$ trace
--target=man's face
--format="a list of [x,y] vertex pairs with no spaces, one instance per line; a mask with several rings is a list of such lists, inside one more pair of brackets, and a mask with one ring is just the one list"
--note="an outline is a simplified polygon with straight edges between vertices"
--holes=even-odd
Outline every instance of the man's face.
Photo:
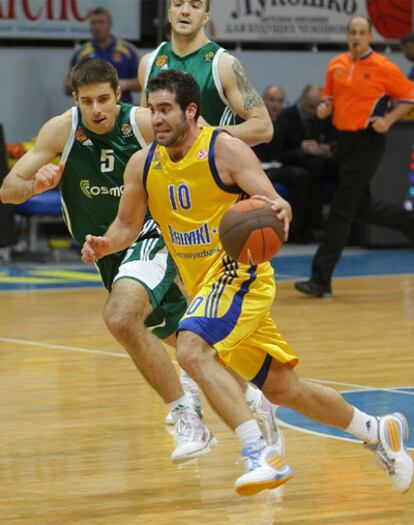
[[285,100],[285,92],[280,88],[275,86],[269,88],[263,98],[265,104],[267,108],[271,118],[274,120],[280,113],[282,111]]
[[190,36],[195,34],[202,30],[209,19],[209,15],[206,11],[206,0],[170,0],[170,5],[168,13],[168,17],[170,22],[172,31],[178,35],[186,36]]
[[356,17],[351,22],[347,32],[347,38],[348,46],[351,52],[359,56],[365,53],[369,48],[373,38],[373,36],[369,28],[369,24],[367,20],[361,17]]
[[402,50],[404,54],[404,55],[409,61],[414,62],[414,42],[407,42],[406,44],[402,45]]
[[304,113],[309,120],[316,117],[317,108],[321,100],[321,91],[316,89],[311,89],[306,95],[301,98],[300,104]]
[[75,96],[75,100],[80,109],[85,126],[91,131],[97,134],[104,134],[113,130],[118,113],[118,102],[121,94],[119,85],[115,92],[108,81],[103,83],[93,84],[81,86],[78,92]]
[[90,31],[94,39],[98,40],[96,41],[105,40],[111,33],[111,22],[109,18],[104,12],[100,14],[94,14],[90,16],[89,25]]
[[[148,106],[151,112],[151,119],[156,141],[160,144],[166,147],[175,147],[180,145],[188,132],[190,125],[188,119],[187,110],[183,111],[175,99],[175,94],[165,90],[154,91],[149,93],[148,102]],[[190,112],[192,105],[189,104]]]

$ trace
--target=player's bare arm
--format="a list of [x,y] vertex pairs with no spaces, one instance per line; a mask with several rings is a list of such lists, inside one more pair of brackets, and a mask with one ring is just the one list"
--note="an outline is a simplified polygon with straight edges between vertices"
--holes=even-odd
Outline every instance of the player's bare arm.
[[117,216],[103,236],[99,236],[87,235],[85,242],[82,248],[82,259],[85,263],[92,264],[97,260],[109,254],[123,250],[132,244],[138,236],[142,228],[147,208],[147,198],[143,183],[143,171],[145,162],[149,148],[147,147],[133,155],[128,162],[124,174],[124,179],[125,187],[120,202]]
[[135,116],[135,120],[138,127],[143,137],[147,144],[151,143],[154,139],[154,133],[151,122],[151,113],[149,109],[141,107],[136,110]]
[[138,74],[138,80],[141,86],[141,92],[140,105],[143,107],[147,107],[147,98],[145,88],[145,80],[147,64],[148,64],[151,54],[152,53],[148,53],[142,57],[139,63]]
[[55,187],[59,182],[63,169],[63,165],[57,166],[51,163],[63,150],[65,144],[69,136],[71,127],[71,112],[69,111],[61,115],[53,118],[44,124],[39,133],[34,147],[25,154],[13,167],[6,177],[0,190],[0,199],[3,203],[18,204],[37,194],[44,192]]
[[229,102],[232,110],[246,121],[236,125],[222,127],[234,136],[242,140],[247,144],[251,146],[265,142],[269,142],[273,134],[273,127],[269,114],[261,97],[253,86],[249,80],[246,72],[240,61],[227,53],[223,53],[220,58],[219,65],[219,73],[225,96]]
[[251,149],[244,143],[240,140],[230,136],[225,133],[221,133],[218,137],[215,146],[215,159],[218,172],[224,184],[228,185],[237,184],[246,194],[265,201],[272,205],[272,209],[276,212],[278,218],[284,222],[286,238],[288,233],[290,223],[292,216],[292,212],[290,204],[278,194],[262,169],[259,161]]

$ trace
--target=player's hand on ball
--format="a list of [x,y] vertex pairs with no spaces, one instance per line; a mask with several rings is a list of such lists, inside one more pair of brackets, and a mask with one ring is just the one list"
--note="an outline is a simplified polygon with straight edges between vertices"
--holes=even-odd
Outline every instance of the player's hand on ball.
[[59,182],[64,169],[64,165],[63,163],[58,166],[52,164],[48,164],[44,165],[37,171],[33,180],[33,191],[35,195],[49,190],[57,186]]
[[272,210],[276,212],[276,217],[284,223],[285,241],[288,239],[289,228],[289,224],[292,219],[292,210],[290,204],[286,200],[279,196],[276,200],[272,200],[265,196],[261,195],[255,195],[251,198],[266,202],[270,205]]
[[86,238],[81,251],[82,257],[82,261],[88,264],[94,264],[96,260],[100,259],[108,253],[107,250],[109,246],[109,239],[105,237],[101,236],[95,236],[88,234]]

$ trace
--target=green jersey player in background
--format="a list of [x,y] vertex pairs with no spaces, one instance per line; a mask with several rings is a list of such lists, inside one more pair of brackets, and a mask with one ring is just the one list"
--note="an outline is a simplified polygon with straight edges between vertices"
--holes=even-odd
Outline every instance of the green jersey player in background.
[[[121,92],[115,68],[108,62],[99,58],[81,60],[73,68],[71,78],[76,106],[46,122],[39,132],[35,146],[18,161],[5,179],[0,190],[1,202],[17,204],[61,184],[63,216],[71,234],[82,246],[86,233],[102,235],[116,216],[123,187],[123,172],[129,158],[153,139],[149,110],[119,102]],[[126,250],[104,258],[98,265],[102,280],[109,293],[104,310],[104,319],[109,330],[128,352],[148,383],[154,388],[169,407],[176,426],[176,447],[172,454],[173,461],[180,462],[207,453],[216,440],[200,420],[192,398],[184,392],[172,362],[161,342],[145,326],[156,326],[153,331],[158,337],[171,343],[179,320],[186,309],[186,301],[175,283],[176,269],[152,218],[147,214],[143,229],[133,244]],[[60,165],[50,164],[58,154],[62,157]]]
[[[218,126],[251,146],[272,140],[273,125],[263,100],[251,84],[241,63],[224,49],[208,38],[205,32],[205,27],[209,20],[210,0],[169,0],[168,18],[171,28],[171,41],[162,43],[157,49],[141,58],[138,75],[140,83],[144,88],[141,93],[141,105],[146,106],[149,79],[165,69],[172,69],[190,73],[196,80],[200,88],[202,97],[201,114],[204,120],[211,126]],[[267,440],[272,443],[280,441],[280,454],[284,451],[283,434],[277,430],[274,407],[264,397],[260,391],[236,377],[245,393],[247,401],[262,429]],[[184,371],[180,371],[182,384],[191,384],[191,380]],[[173,424],[172,416],[168,414],[167,423]],[[236,125],[236,116],[244,120]],[[194,383],[191,392],[195,392],[196,387]]]

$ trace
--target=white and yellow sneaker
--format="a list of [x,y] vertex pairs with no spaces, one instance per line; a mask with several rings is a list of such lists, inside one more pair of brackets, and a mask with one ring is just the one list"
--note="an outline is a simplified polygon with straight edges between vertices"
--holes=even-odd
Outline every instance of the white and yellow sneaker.
[[203,455],[207,454],[216,443],[217,445],[217,440],[209,430],[200,420],[195,413],[185,412],[177,419],[175,426],[175,431],[176,447],[171,456],[173,462],[177,463],[181,463]]
[[405,416],[400,413],[394,413],[383,416],[379,418],[379,440],[378,444],[365,444],[367,448],[375,452],[377,461],[380,467],[384,469],[387,473],[394,490],[401,493],[407,492],[412,483],[413,477],[413,461],[406,448],[404,441],[408,439],[409,435],[409,428]]
[[293,477],[293,472],[278,452],[276,447],[272,445],[267,445],[262,441],[251,444],[243,448],[241,452],[242,456],[245,461],[245,473],[236,480],[235,485],[235,489],[238,494],[244,496],[249,496],[254,495],[266,489],[273,489],[283,484]]

